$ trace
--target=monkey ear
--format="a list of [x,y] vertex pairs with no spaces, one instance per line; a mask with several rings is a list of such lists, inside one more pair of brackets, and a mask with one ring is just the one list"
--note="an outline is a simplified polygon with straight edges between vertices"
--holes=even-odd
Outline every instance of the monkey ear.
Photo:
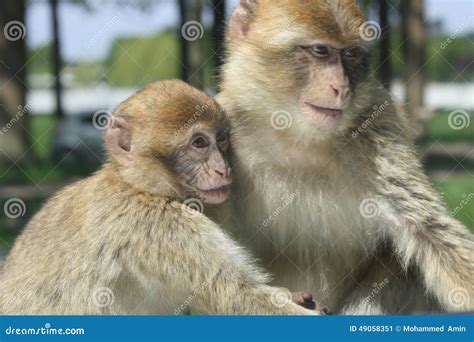
[[108,128],[105,132],[104,137],[106,148],[110,156],[115,159],[118,163],[122,165],[126,165],[130,162],[131,158],[131,151],[132,131],[130,123],[128,122],[128,118],[123,116],[116,116],[114,115],[109,118]]
[[229,29],[228,34],[231,41],[239,40],[245,37],[248,31],[251,19],[256,9],[257,5],[257,0],[240,0],[239,6],[235,9],[230,19],[229,24]]

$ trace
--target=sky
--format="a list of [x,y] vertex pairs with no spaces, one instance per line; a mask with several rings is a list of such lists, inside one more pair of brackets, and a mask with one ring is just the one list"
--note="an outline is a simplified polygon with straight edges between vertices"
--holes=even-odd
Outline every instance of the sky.
[[[165,28],[176,27],[178,20],[178,9],[175,0],[154,0],[157,4],[150,9],[144,11],[132,6],[117,6],[113,0],[96,0],[99,5],[95,7],[93,11],[86,11],[80,6],[68,4],[62,4],[59,9],[60,15],[61,38],[63,43],[62,52],[64,58],[69,62],[79,60],[96,60],[105,58],[114,39],[118,37],[155,34]],[[461,32],[474,32],[474,0],[425,0],[428,20],[440,19],[443,23],[444,32],[449,34]],[[36,47],[46,44],[51,38],[50,9],[46,2],[38,0],[32,0],[27,10],[26,21],[27,42],[29,46]],[[228,0],[229,13],[239,0]],[[212,21],[210,13],[204,13],[204,23]],[[202,0],[206,2],[210,0]]]

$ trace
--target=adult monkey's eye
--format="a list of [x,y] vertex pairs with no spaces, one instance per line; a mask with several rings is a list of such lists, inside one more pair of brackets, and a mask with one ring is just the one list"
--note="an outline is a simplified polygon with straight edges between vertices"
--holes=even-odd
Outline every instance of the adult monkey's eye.
[[330,50],[327,46],[319,44],[316,44],[312,46],[311,45],[310,50],[311,52],[314,56],[319,57],[325,57],[329,56]]
[[354,60],[358,58],[360,54],[361,53],[359,49],[355,48],[347,48],[342,51],[342,58],[348,60]]
[[227,142],[229,138],[229,129],[227,128],[219,130],[216,134],[216,141],[221,143],[223,142]]
[[199,149],[206,148],[209,146],[209,142],[202,136],[196,136],[192,141],[192,146]]

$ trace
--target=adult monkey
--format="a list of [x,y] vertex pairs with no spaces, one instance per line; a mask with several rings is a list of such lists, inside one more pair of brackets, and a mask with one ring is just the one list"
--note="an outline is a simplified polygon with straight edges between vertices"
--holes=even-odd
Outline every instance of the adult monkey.
[[232,215],[223,215],[222,210],[215,215],[239,236],[240,240],[252,248],[274,274],[276,284],[290,288],[305,288],[335,312],[367,314],[401,313],[472,309],[474,294],[474,238],[464,226],[451,217],[420,167],[410,136],[404,113],[397,107],[389,93],[367,74],[367,46],[364,35],[364,17],[358,6],[351,0],[242,0],[230,20],[228,31],[229,58],[223,68],[223,79],[218,100],[231,115],[233,130],[235,184]]

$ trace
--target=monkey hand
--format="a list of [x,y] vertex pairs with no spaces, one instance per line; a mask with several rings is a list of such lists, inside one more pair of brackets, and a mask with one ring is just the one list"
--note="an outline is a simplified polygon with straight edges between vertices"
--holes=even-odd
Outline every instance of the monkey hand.
[[292,298],[293,302],[307,309],[318,311],[320,311],[322,315],[328,315],[332,314],[330,313],[328,308],[315,301],[312,294],[308,292],[300,291],[302,292],[293,292],[292,294]]

